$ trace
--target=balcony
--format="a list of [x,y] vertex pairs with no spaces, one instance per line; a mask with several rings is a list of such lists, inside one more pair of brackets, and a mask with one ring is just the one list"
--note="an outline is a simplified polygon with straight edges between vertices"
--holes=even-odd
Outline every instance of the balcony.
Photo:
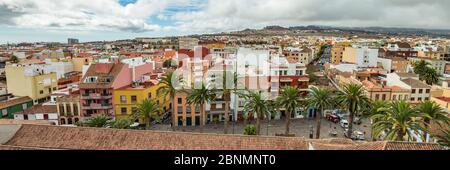
[[88,94],[83,94],[81,97],[81,99],[110,99],[112,98],[112,94],[108,93],[92,93]]
[[112,104],[102,104],[96,103],[93,103],[89,104],[83,104],[83,109],[90,110],[106,109],[111,109],[113,108]]

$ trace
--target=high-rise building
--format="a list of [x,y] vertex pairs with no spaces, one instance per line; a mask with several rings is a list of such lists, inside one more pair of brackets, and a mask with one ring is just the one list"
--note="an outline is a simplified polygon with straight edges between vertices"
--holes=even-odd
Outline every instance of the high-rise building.
[[79,42],[79,40],[77,39],[72,38],[68,38],[68,44],[78,44]]

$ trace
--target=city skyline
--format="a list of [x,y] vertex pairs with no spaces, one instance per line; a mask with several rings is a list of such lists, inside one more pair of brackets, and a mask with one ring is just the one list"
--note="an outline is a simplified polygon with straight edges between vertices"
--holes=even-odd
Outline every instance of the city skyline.
[[372,26],[441,29],[450,28],[450,12],[446,9],[450,4],[446,2],[435,0],[425,2],[421,1],[387,0],[380,1],[368,0],[353,2],[346,0],[332,1],[334,2],[305,0],[297,1],[287,0],[277,1],[271,0],[259,1],[251,0],[239,1],[231,0],[218,2],[217,0],[167,0],[163,1],[149,0],[112,0],[84,1],[46,1],[26,0],[20,1],[0,0],[0,18],[1,23],[0,32],[0,43],[35,42],[45,41],[50,42],[65,42],[69,37],[78,38],[83,42],[92,41],[127,39],[138,37],[157,37],[226,32],[242,30],[247,28],[256,29],[269,25],[291,26],[308,25],[318,25],[366,27]]

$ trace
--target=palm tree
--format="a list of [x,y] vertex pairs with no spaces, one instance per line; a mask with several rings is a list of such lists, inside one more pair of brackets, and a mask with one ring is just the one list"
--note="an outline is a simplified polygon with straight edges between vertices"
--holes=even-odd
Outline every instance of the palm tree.
[[[380,100],[376,100],[378,101],[372,101],[367,107],[363,107],[362,109],[362,113],[363,117],[365,117],[371,119],[371,118],[373,115],[382,114],[382,115],[386,114],[385,111],[385,107],[386,109],[389,105],[389,102]],[[372,140],[375,140],[373,133],[371,133]],[[373,122],[377,120],[370,120]]]
[[289,130],[291,117],[296,108],[300,106],[302,101],[300,97],[299,96],[300,91],[297,88],[289,86],[284,86],[281,91],[281,95],[276,99],[276,102],[277,106],[284,108],[285,108],[286,112],[285,111],[286,121],[286,126],[285,135],[289,135]]
[[384,140],[390,140],[403,141],[406,136],[410,140],[413,134],[418,132],[427,130],[421,126],[420,122],[416,121],[416,119],[419,115],[417,111],[413,108],[412,108],[410,104],[404,101],[396,101],[391,103],[390,103],[388,107],[379,109],[380,113],[375,114],[371,116],[371,117],[374,122],[372,126],[372,132],[374,136],[378,138],[385,133]]
[[438,136],[437,135],[438,141],[439,144],[448,148],[450,148],[450,130],[442,130],[443,134]]
[[267,97],[262,95],[261,91],[257,91],[255,92],[247,90],[245,94],[243,92],[241,95],[247,102],[245,103],[243,111],[245,113],[251,112],[256,114],[257,115],[256,124],[256,134],[260,136],[261,128],[261,120],[265,118],[266,117],[271,116],[273,112],[270,103],[267,99]]
[[172,80],[176,78],[174,72],[168,72],[161,80],[159,83],[160,87],[157,90],[157,94],[158,96],[163,95],[165,100],[166,98],[167,100],[167,96],[169,96],[171,101],[172,113],[172,115],[174,114],[173,111],[174,107],[173,109],[175,95],[178,90],[175,87]]
[[163,111],[159,105],[155,102],[146,98],[139,104],[138,103],[137,112],[132,113],[133,115],[131,116],[135,119],[133,120],[141,119],[145,121],[146,125],[146,129],[149,129],[151,125],[151,121],[154,120],[159,120]]
[[426,67],[424,71],[421,73],[420,74],[421,78],[429,85],[437,84],[439,80],[439,76],[435,69],[433,68]]
[[[417,108],[418,111],[423,119],[424,123],[424,125],[428,130],[430,127],[431,120],[437,123],[440,127],[444,127],[441,125],[448,125],[448,124],[450,121],[448,117],[446,112],[444,112],[442,108],[437,104],[435,102],[429,101],[424,101],[426,102],[422,102]],[[426,137],[429,135],[427,134],[423,135]]]
[[206,118],[205,105],[206,103],[210,103],[211,101],[215,100],[216,96],[215,91],[214,89],[210,89],[205,86],[205,84],[203,84],[202,83],[201,88],[195,89],[190,92],[187,98],[188,105],[195,104],[200,106],[200,110],[201,132],[203,132],[204,127],[206,123]]
[[420,61],[413,62],[414,73],[416,74],[420,74],[419,75],[423,73],[427,67],[429,67],[431,64],[428,62],[424,60],[420,60]]
[[324,109],[331,107],[332,105],[331,92],[327,89],[325,89],[314,87],[310,90],[310,92],[305,102],[309,105],[308,106],[316,109],[321,112],[316,114],[316,120],[317,124],[316,131],[316,139],[320,139],[321,119],[323,112],[324,114]]
[[101,128],[103,127],[107,127],[109,122],[111,119],[110,117],[103,115],[97,115],[99,116],[92,117],[87,120],[87,125],[90,127],[97,127]]
[[370,99],[366,96],[364,89],[362,85],[354,84],[348,84],[343,86],[341,90],[337,92],[337,97],[336,101],[348,110],[350,114],[349,117],[348,124],[349,122],[348,128],[347,135],[351,137],[353,125],[353,119],[359,110],[361,110],[370,103]]

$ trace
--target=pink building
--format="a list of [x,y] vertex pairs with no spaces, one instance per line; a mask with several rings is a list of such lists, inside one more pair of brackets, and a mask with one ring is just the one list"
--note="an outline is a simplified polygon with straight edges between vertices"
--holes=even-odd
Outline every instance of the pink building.
[[98,63],[90,66],[82,80],[79,86],[81,95],[80,100],[81,108],[81,112],[85,117],[89,117],[93,115],[105,115],[112,116],[114,115],[113,100],[113,90],[121,88],[130,85],[134,81],[138,80],[142,80],[145,75],[147,75],[153,71],[152,65],[146,64],[138,66],[130,67],[129,65],[120,63],[121,64],[107,63]]

